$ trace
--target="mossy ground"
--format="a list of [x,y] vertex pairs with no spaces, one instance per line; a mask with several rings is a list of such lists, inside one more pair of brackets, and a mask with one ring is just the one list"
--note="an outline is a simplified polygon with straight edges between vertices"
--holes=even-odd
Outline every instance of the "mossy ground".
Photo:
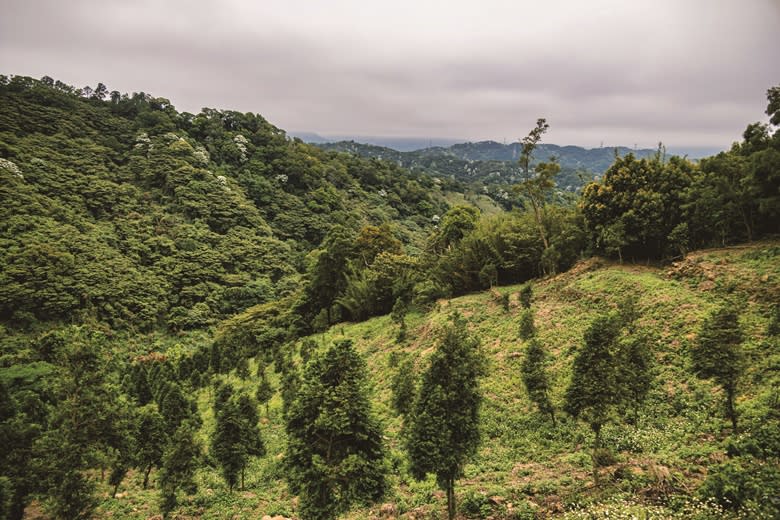
[[[461,514],[476,518],[720,518],[727,514],[714,504],[695,500],[695,491],[706,475],[708,466],[724,458],[722,440],[731,432],[722,412],[722,395],[716,386],[691,375],[689,351],[703,317],[723,300],[739,307],[747,340],[744,346],[751,363],[736,406],[746,426],[762,414],[779,382],[780,351],[777,339],[766,337],[769,304],[780,300],[780,245],[772,241],[745,247],[697,252],[669,268],[617,264],[598,259],[584,260],[569,272],[534,283],[534,308],[538,336],[551,353],[552,398],[559,410],[569,380],[573,357],[591,320],[598,314],[618,307],[630,296],[638,297],[639,326],[650,340],[656,360],[654,385],[635,425],[617,421],[604,429],[603,437],[614,458],[601,471],[600,485],[592,483],[591,430],[559,412],[556,427],[533,408],[518,377],[525,346],[518,336],[519,307],[517,297],[521,286],[510,286],[438,302],[429,312],[407,315],[407,337],[401,344],[396,340],[398,328],[387,315],[359,323],[344,323],[313,337],[321,346],[341,336],[352,339],[367,361],[375,411],[384,424],[388,448],[391,487],[386,498],[403,518],[443,518],[446,509],[444,496],[431,479],[417,483],[408,476],[402,444],[402,421],[392,410],[390,381],[400,352],[414,356],[421,371],[434,345],[437,330],[454,310],[467,317],[471,329],[480,339],[489,370],[481,382],[485,398],[482,410],[482,446],[455,486]],[[183,499],[178,518],[259,518],[266,514],[296,517],[295,501],[286,488],[281,462],[285,446],[281,399],[277,393],[269,404],[269,414],[261,413],[267,456],[252,461],[246,473],[246,489],[229,494],[216,469],[207,467],[198,472],[199,493]],[[132,472],[121,486],[119,497],[109,498],[107,486],[101,488],[100,517],[147,518],[157,513],[157,489],[141,490],[141,475]],[[210,390],[198,393],[198,403],[205,422],[200,436],[205,446],[213,424]],[[346,517],[353,519],[378,517],[378,505],[356,509]],[[258,378],[243,381],[231,375],[232,383],[254,393]],[[509,310],[502,305],[501,294],[510,294]],[[278,375],[268,369],[273,384],[278,388]]]

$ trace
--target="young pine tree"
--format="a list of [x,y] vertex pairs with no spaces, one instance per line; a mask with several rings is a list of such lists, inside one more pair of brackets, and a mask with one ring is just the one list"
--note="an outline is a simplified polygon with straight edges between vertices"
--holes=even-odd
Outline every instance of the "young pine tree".
[[[317,349],[317,345],[316,341],[310,338],[306,338],[301,342],[300,349],[300,356],[302,360],[304,365],[307,363],[311,356]],[[264,379],[264,373],[263,376]]]
[[365,363],[348,340],[341,340],[313,357],[306,366],[303,380],[288,411],[286,428],[288,439],[286,462],[288,483],[292,491],[300,496],[300,518],[323,520],[331,519],[348,510],[353,503],[375,501],[381,497],[385,489],[384,450],[380,426],[373,414],[367,392]]
[[163,463],[159,478],[161,498],[161,508],[164,518],[168,516],[177,505],[177,491],[182,490],[191,495],[196,491],[196,485],[194,481],[194,474],[199,465],[202,454],[202,446],[195,440],[196,427],[189,421],[185,421],[178,428],[168,443],[163,456]]
[[636,425],[639,417],[639,410],[651,387],[653,380],[653,356],[649,346],[649,339],[641,334],[631,338],[620,346],[618,362],[620,366],[619,377],[620,383],[624,391],[625,404],[631,409],[632,415],[629,421]]
[[392,404],[397,413],[401,415],[405,415],[409,413],[414,402],[416,377],[416,373],[414,359],[410,356],[406,356],[398,367],[392,379]]
[[534,337],[536,333],[536,329],[534,321],[534,312],[530,309],[526,309],[521,312],[519,327],[519,334],[520,338],[524,340],[528,340]]
[[180,385],[176,382],[168,383],[168,389],[163,395],[159,408],[161,413],[164,418],[168,435],[172,436],[182,423],[184,421],[192,416],[192,403],[185,395]]
[[396,339],[399,343],[405,341],[407,331],[405,318],[408,311],[408,304],[402,297],[396,298],[396,300],[392,308],[391,315],[391,320],[399,326],[399,328]]
[[238,481],[240,474],[248,462],[248,453],[245,436],[245,428],[238,405],[234,400],[230,400],[221,407],[216,416],[216,425],[211,440],[211,453],[220,465],[224,479],[228,486],[229,492],[232,492]]
[[530,398],[537,406],[540,412],[549,416],[554,426],[556,423],[554,408],[549,396],[550,387],[546,369],[547,352],[540,342],[536,338],[532,338],[529,342],[521,368],[522,379]]
[[84,327],[71,327],[60,332],[65,340],[55,354],[58,370],[50,389],[57,403],[49,418],[49,428],[41,437],[35,447],[41,464],[40,470],[44,480],[39,483],[48,497],[52,516],[59,519],[78,519],[90,517],[97,503],[94,488],[95,483],[89,469],[97,467],[100,461],[105,460],[112,454],[120,453],[126,445],[127,404],[117,386],[109,383],[106,376],[107,368],[104,359],[104,335]]
[[739,325],[737,312],[728,306],[723,306],[709,315],[703,322],[698,339],[694,345],[692,351],[693,368],[697,376],[701,378],[711,378],[722,387],[726,395],[726,416],[732,422],[733,431],[737,432],[737,415],[734,404],[739,382],[745,367],[745,360],[741,345],[743,340],[743,334]]
[[136,462],[137,466],[144,473],[143,489],[147,488],[151,471],[155,467],[160,467],[162,463],[163,452],[167,442],[167,437],[164,419],[157,409],[156,404],[149,404],[139,409],[137,415],[137,428],[136,432],[137,444]]
[[565,397],[565,411],[576,418],[581,418],[588,423],[595,435],[593,450],[594,460],[593,472],[594,480],[598,480],[596,456],[601,447],[600,436],[603,425],[607,423],[615,413],[623,398],[622,387],[619,378],[619,365],[617,361],[617,342],[621,325],[621,318],[616,315],[605,315],[595,319],[585,332],[584,344],[575,357],[571,382]]
[[409,434],[406,443],[412,475],[418,479],[423,479],[429,473],[435,473],[438,485],[447,493],[448,517],[452,520],[456,512],[454,486],[455,480],[461,477],[465,463],[475,454],[480,442],[479,421],[479,410],[482,397],[478,381],[483,365],[479,350],[479,341],[469,334],[464,320],[459,315],[453,315],[453,323],[442,330],[437,347],[430,360],[430,364],[422,379],[412,412],[407,417]]
[[256,391],[255,397],[259,404],[264,405],[266,414],[266,417],[269,417],[269,403],[274,394],[274,388],[268,379],[264,371],[262,373],[260,382]]
[[533,291],[532,287],[530,283],[526,283],[521,290],[519,294],[519,301],[523,309],[529,309],[531,306],[533,295]]
[[[237,405],[242,423],[242,438],[248,457],[259,457],[264,456],[266,452],[265,445],[258,426],[259,420],[259,415],[257,411],[257,401],[252,398],[247,394],[241,393],[238,397]],[[241,489],[244,490],[244,484],[246,464],[241,469]]]

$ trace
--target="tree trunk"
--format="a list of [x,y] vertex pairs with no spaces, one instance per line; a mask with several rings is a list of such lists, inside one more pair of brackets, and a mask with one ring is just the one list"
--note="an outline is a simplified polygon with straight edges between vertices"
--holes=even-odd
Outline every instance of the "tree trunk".
[[592,458],[593,473],[594,483],[597,487],[599,484],[599,479],[597,459],[597,453],[601,446],[600,433],[602,424],[593,424],[592,428],[595,434],[594,445],[593,447]]
[[151,463],[146,469],[145,471],[143,483],[143,489],[147,489],[149,478],[149,477],[152,467]]
[[242,468],[241,471],[241,491],[244,491],[245,487],[245,468]]
[[750,220],[748,216],[745,211],[742,209],[740,211],[743,221],[744,227],[745,225],[748,241],[748,242],[752,242],[752,228]]
[[549,249],[549,243],[545,233],[543,220],[542,218],[540,204],[539,206],[533,196],[530,196],[534,212],[535,218],[539,232],[541,238],[544,246],[544,250]]
[[450,477],[447,481],[447,498],[448,520],[454,520],[456,512],[456,508],[454,492],[454,479]]
[[732,424],[733,430],[732,434],[736,434],[738,430],[737,425],[737,418],[735,409],[734,404],[735,390],[732,388],[726,388],[727,408],[727,414]]
[[555,413],[553,408],[551,408],[550,411],[550,415],[553,426],[555,427],[557,426],[556,421]]

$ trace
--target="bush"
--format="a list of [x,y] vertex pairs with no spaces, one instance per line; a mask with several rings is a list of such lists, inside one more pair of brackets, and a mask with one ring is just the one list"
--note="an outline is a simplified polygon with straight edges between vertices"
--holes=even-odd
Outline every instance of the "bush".
[[618,458],[610,449],[604,448],[599,448],[594,450],[592,455],[594,466],[599,467],[603,467],[610,466],[618,462]]
[[491,515],[493,511],[493,505],[488,497],[480,493],[469,491],[464,494],[460,500],[459,508],[462,515],[463,515],[467,518],[485,518]]
[[775,464],[768,464],[764,461],[750,457],[736,457],[712,468],[707,478],[699,490],[699,494],[705,498],[714,498],[724,508],[744,513],[746,517],[757,518],[780,518],[780,501],[777,496],[777,491],[780,487],[780,468]]

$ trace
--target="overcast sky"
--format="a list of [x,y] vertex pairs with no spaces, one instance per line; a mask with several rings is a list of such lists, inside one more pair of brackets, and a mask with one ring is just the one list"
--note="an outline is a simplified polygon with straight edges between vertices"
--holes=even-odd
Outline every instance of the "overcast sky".
[[369,135],[514,141],[528,132],[538,117],[546,117],[552,128],[544,140],[556,144],[654,146],[660,139],[670,146],[729,146],[749,122],[764,119],[766,88],[780,83],[780,0],[508,0],[404,0],[382,1],[360,0],[0,0],[0,73],[51,77],[79,87],[104,82],[111,90],[147,92],[170,99],[178,109],[197,113],[203,106],[257,112],[287,131],[309,131],[327,135]]

